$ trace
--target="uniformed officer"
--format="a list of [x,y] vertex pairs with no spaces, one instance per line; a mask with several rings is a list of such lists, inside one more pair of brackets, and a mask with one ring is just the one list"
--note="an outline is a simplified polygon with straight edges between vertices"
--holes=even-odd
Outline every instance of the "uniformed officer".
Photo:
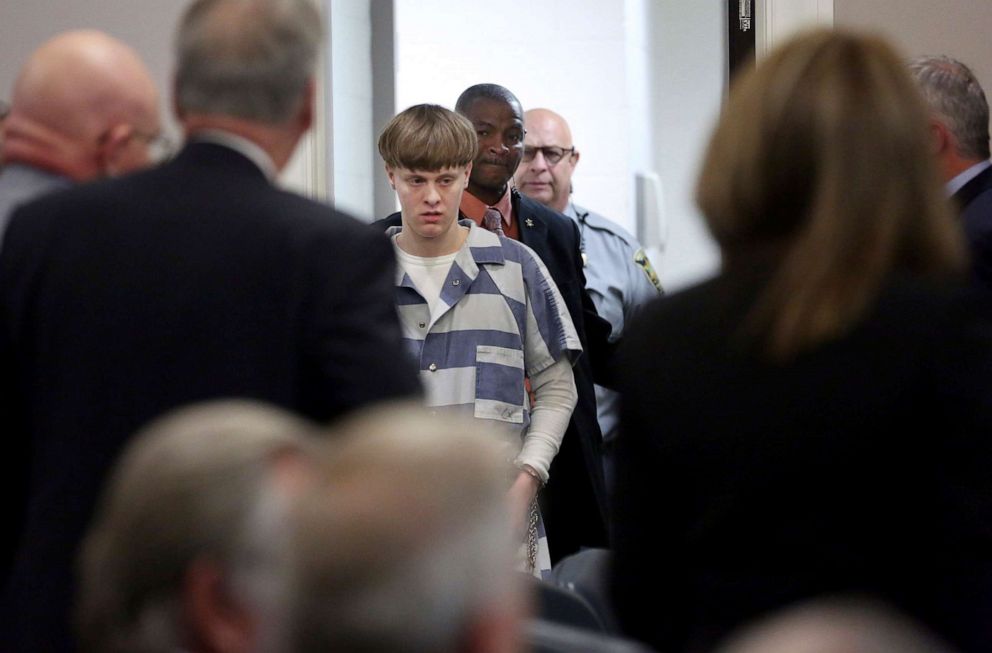
[[[580,156],[573,144],[570,128],[564,118],[551,110],[540,108],[527,111],[524,116],[526,133],[523,158],[514,176],[516,186],[522,193],[575,220],[579,225],[587,288],[600,315],[609,321],[613,327],[611,339],[621,338],[625,325],[643,304],[661,295],[662,289],[659,279],[637,239],[615,223],[572,202],[570,197],[572,175]],[[598,416],[605,442],[610,443],[617,437],[619,417],[619,397],[617,393],[596,385]],[[608,464],[605,472],[610,476]]]

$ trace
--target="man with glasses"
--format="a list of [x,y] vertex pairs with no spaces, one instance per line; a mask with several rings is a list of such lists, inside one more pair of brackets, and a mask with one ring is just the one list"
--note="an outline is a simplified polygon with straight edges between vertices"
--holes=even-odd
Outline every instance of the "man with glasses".
[[47,192],[103,176],[123,174],[149,165],[155,159],[152,144],[160,141],[159,97],[149,72],[136,53],[127,45],[103,33],[91,30],[75,30],[55,36],[37,49],[22,68],[15,84],[10,110],[4,122],[0,158],[4,163],[0,178],[0,240],[13,207]]
[[[662,291],[658,277],[639,242],[617,224],[572,202],[572,176],[581,154],[574,146],[569,125],[562,116],[546,108],[529,109],[524,115],[525,136],[522,161],[514,175],[516,185],[523,194],[572,219],[579,227],[586,285],[600,315],[609,321],[612,327],[611,339],[616,340],[622,336],[624,326],[646,302],[659,296]],[[619,430],[619,394],[597,384],[596,393],[598,417],[604,440],[604,460],[608,485],[611,480],[610,452]]]

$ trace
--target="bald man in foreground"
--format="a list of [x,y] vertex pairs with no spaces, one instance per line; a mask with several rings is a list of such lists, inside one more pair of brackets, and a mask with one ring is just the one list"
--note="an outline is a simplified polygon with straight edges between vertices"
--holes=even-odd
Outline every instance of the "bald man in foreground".
[[148,165],[152,160],[152,144],[160,141],[160,123],[157,92],[147,68],[131,48],[107,35],[93,30],[76,30],[57,35],[43,44],[30,56],[16,80],[9,114],[4,124],[0,158],[4,163],[0,176],[0,239],[13,208],[44,193],[103,176],[122,174]]

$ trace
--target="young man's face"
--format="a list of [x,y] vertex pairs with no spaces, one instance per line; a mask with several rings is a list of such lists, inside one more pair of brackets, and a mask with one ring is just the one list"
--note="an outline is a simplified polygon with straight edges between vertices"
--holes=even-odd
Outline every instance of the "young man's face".
[[444,240],[457,232],[457,218],[462,194],[467,185],[472,165],[445,168],[434,172],[387,167],[387,174],[401,204],[403,229],[418,240]]

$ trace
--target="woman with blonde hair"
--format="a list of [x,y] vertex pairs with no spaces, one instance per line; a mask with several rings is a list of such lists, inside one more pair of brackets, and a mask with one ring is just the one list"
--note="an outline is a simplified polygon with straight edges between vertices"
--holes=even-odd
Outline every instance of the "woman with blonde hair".
[[705,650],[731,629],[760,614],[812,596],[851,592],[879,597],[924,622],[965,651],[992,650],[992,354],[992,330],[983,303],[957,284],[964,265],[961,235],[951,216],[928,148],[926,111],[901,58],[879,37],[839,31],[815,31],[795,37],[737,80],[710,143],[698,183],[696,199],[723,254],[723,270],[716,278],[652,304],[626,338],[623,354],[623,439],[618,446],[614,535],[616,554],[614,591],[620,620],[628,633],[668,652]]

